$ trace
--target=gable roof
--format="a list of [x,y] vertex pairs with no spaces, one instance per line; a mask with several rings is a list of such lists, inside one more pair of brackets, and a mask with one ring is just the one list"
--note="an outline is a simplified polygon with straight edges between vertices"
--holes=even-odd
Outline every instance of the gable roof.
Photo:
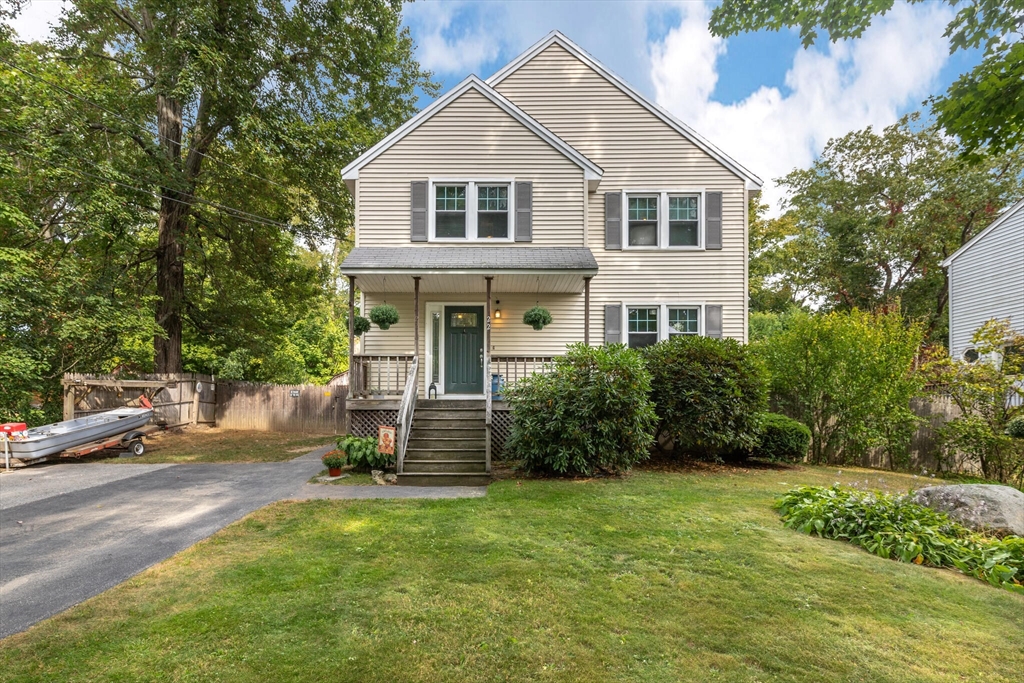
[[430,104],[361,155],[342,170],[342,177],[345,181],[358,179],[360,169],[442,110],[450,103],[466,92],[474,90],[489,100],[583,169],[585,179],[594,185],[603,175],[602,169],[523,111],[481,79],[474,75],[470,75],[451,90]]
[[731,171],[746,181],[748,189],[760,189],[764,181],[720,150],[666,110],[649,100],[556,29],[486,80],[490,86],[496,86],[552,44],[557,44],[592,69],[617,88]]
[[1012,216],[1024,208],[1024,198],[1006,210],[982,231],[961,247],[955,252],[940,263],[940,266],[947,267],[957,258],[977,243],[983,239],[986,235],[1005,222]]

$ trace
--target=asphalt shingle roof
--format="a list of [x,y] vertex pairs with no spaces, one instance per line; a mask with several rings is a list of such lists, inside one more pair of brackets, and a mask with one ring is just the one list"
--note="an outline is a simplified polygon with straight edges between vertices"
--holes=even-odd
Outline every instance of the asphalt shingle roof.
[[372,247],[354,247],[342,264],[341,270],[344,274],[388,270],[432,271],[436,270],[507,271],[525,270],[548,271],[597,271],[598,265],[591,251],[584,247],[553,247],[515,246]]

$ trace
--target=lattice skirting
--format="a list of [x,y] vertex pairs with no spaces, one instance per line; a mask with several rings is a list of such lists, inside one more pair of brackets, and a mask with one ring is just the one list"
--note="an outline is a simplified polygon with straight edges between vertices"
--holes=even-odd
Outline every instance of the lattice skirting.
[[380,409],[350,411],[350,424],[349,431],[351,435],[362,437],[377,437],[379,425],[393,426],[397,424],[398,410]]
[[495,410],[492,412],[491,435],[491,440],[492,458],[496,458],[501,459],[504,455],[504,446],[511,433],[513,419],[511,411],[505,410]]

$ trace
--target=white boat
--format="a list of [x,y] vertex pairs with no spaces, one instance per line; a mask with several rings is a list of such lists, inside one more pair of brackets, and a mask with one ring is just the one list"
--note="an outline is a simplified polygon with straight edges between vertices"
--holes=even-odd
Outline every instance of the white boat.
[[20,436],[13,436],[8,445],[12,456],[21,460],[31,460],[61,452],[71,447],[139,428],[146,424],[153,415],[153,408],[129,408],[125,407],[71,420],[59,422],[29,429]]

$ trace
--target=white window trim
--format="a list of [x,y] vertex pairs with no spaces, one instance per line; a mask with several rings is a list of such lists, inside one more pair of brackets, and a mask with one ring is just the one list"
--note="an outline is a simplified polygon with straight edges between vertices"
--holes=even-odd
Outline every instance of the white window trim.
[[[621,205],[623,209],[623,229],[622,250],[648,251],[657,250],[692,251],[705,251],[705,200],[706,190],[702,188],[622,189]],[[659,196],[658,209],[658,244],[654,246],[629,246],[629,206],[628,201],[630,196],[649,196],[654,195]],[[698,196],[698,244],[694,246],[683,245],[675,246],[669,246],[669,196]]]
[[[428,238],[430,242],[447,243],[510,243],[514,241],[515,187],[515,178],[442,178],[429,178],[428,193]],[[477,185],[508,185],[508,236],[504,238],[480,238],[477,233],[478,229],[477,217],[478,203],[476,192]],[[436,185],[462,185],[466,187],[466,238],[440,238],[436,236],[436,196],[435,189]]]
[[668,339],[670,334],[668,316],[668,308],[698,308],[698,331],[696,336],[705,336],[705,302],[679,302],[673,301],[671,302],[629,302],[623,303],[621,316],[622,324],[623,344],[629,345],[629,318],[628,311],[632,308],[658,308],[658,342]]

